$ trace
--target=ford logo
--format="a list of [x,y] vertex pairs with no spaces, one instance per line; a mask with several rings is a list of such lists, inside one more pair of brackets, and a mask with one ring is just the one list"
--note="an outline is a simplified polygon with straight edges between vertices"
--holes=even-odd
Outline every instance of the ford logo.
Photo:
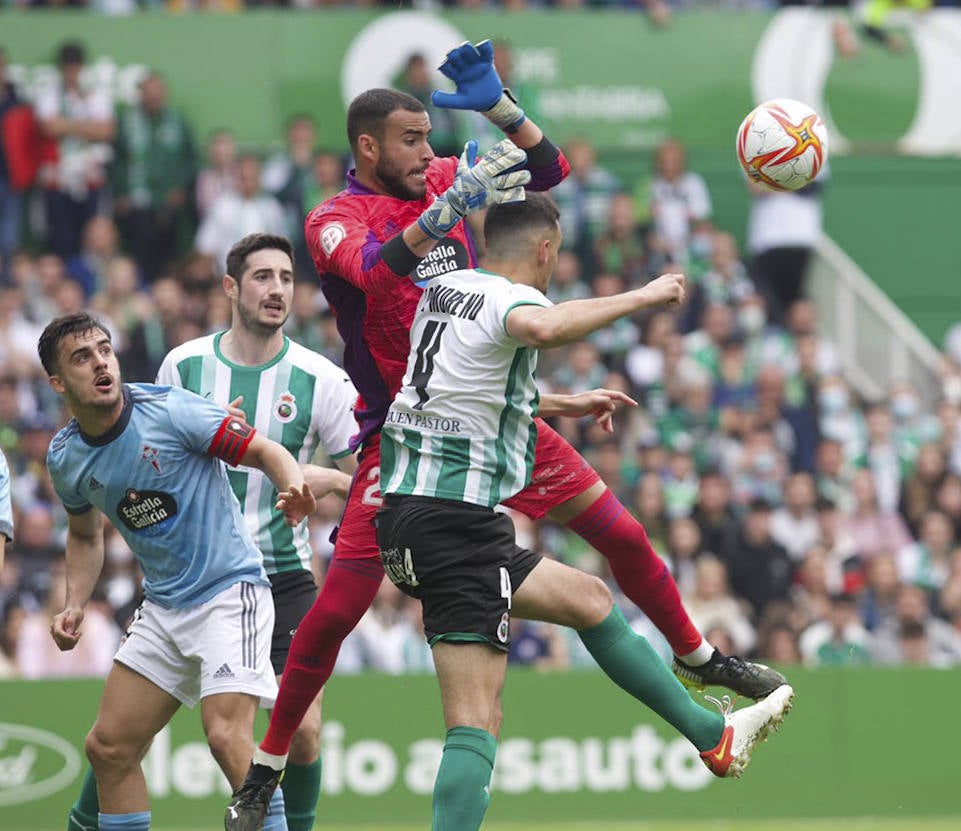
[[71,784],[81,770],[81,755],[72,744],[56,734],[37,728],[18,724],[0,723],[0,806],[31,802],[55,793]]

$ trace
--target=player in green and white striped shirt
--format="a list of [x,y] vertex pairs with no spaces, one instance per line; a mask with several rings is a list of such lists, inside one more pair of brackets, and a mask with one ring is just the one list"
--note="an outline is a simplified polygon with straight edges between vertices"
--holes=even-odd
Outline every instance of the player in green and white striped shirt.
[[[158,371],[157,383],[182,387],[221,404],[237,400],[248,422],[261,433],[283,445],[303,465],[307,465],[320,447],[336,462],[347,459],[342,469],[351,473],[355,463],[347,443],[357,428],[352,412],[357,394],[346,373],[326,358],[291,341],[277,328],[274,347],[277,353],[261,364],[243,364],[244,347],[237,345],[243,325],[236,320],[230,330],[189,341],[170,351]],[[262,472],[241,466],[227,471],[231,486],[240,503],[249,528],[263,554],[268,575],[310,569],[312,553],[306,523],[291,529],[274,508],[277,493]],[[317,480],[328,472],[310,464],[308,482],[318,497],[331,490],[331,483]]]
[[683,733],[698,750],[703,761],[717,776],[740,775],[754,747],[782,720],[794,692],[784,684],[759,703],[734,712],[718,703],[720,714],[698,706],[646,640],[633,632],[601,580],[517,546],[510,519],[492,508],[527,486],[531,476],[536,432],[533,416],[548,414],[539,405],[534,379],[537,349],[569,344],[620,318],[650,306],[682,302],[685,277],[666,274],[642,288],[618,295],[551,305],[544,295],[556,263],[561,239],[558,211],[546,196],[528,192],[525,201],[490,206],[484,226],[488,268],[456,271],[436,277],[426,285],[411,330],[411,350],[402,387],[391,406],[381,436],[381,476],[384,505],[378,512],[378,544],[386,573],[404,592],[422,601],[425,633],[432,647],[448,733],[434,791],[433,830],[477,831],[486,811],[501,718],[500,703],[513,615],[576,628],[589,653],[612,680]]
[[[345,497],[356,462],[348,443],[357,428],[352,409],[358,396],[346,373],[328,360],[288,339],[281,330],[291,311],[293,291],[293,249],[285,237],[255,233],[240,240],[230,251],[222,287],[232,302],[232,326],[224,332],[190,341],[172,350],[163,360],[156,383],[182,387],[241,413],[259,432],[283,445],[301,464],[306,481],[317,498],[333,491]],[[270,655],[276,674],[281,676],[294,631],[318,595],[311,567],[312,554],[307,523],[291,528],[274,508],[278,494],[263,472],[242,466],[226,470],[254,540],[264,554],[264,565],[271,583],[276,616]],[[308,831],[313,827],[320,788],[320,709],[318,696],[294,737],[283,786],[287,824],[290,831]],[[71,810],[69,828],[97,828],[96,786],[88,771],[80,798]],[[339,471],[310,463],[319,448],[336,462]]]

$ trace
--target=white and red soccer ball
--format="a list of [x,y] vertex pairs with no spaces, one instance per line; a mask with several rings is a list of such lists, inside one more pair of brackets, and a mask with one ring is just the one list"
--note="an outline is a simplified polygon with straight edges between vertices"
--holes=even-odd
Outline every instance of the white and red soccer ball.
[[749,113],[740,125],[737,133],[736,150],[739,163],[751,181],[775,191],[795,191],[811,182],[823,168],[828,156],[828,134],[824,123],[820,116],[807,105],[792,99],[781,98],[762,103]]

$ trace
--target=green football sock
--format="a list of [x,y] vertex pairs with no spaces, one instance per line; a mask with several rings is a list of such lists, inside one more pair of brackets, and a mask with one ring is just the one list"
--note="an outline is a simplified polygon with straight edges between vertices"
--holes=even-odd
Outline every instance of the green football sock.
[[720,739],[724,726],[724,718],[717,712],[712,712],[694,702],[686,690],[647,641],[632,630],[620,610],[616,605],[606,619],[596,626],[578,633],[589,652],[603,671],[619,686],[675,727],[701,751],[715,747]]
[[76,801],[69,811],[68,818],[67,831],[98,831],[99,802],[96,781],[92,769],[87,767],[82,783],[80,793]]
[[432,831],[475,831],[480,828],[490,800],[489,787],[498,741],[488,732],[478,728],[459,726],[448,730],[441,762],[435,783],[433,795],[433,814]]
[[319,757],[315,762],[308,765],[287,764],[281,784],[285,803],[285,813],[288,831],[309,831],[313,828],[320,794],[322,761]]

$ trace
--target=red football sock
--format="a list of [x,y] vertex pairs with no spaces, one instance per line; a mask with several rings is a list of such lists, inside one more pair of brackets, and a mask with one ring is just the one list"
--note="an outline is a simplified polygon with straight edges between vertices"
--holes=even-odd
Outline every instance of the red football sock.
[[699,647],[702,641],[701,634],[690,620],[683,606],[675,581],[666,565],[653,549],[644,528],[623,506],[609,488],[580,515],[567,523],[567,527],[582,537],[605,557],[620,588],[651,620],[667,639],[676,655],[687,655]]
[[294,734],[311,704],[332,673],[342,642],[354,628],[371,604],[381,584],[383,569],[379,559],[341,559],[334,558],[316,601],[298,626],[293,639],[281,682],[280,691],[272,712],[268,730],[260,747],[264,752],[274,755],[287,755]]

